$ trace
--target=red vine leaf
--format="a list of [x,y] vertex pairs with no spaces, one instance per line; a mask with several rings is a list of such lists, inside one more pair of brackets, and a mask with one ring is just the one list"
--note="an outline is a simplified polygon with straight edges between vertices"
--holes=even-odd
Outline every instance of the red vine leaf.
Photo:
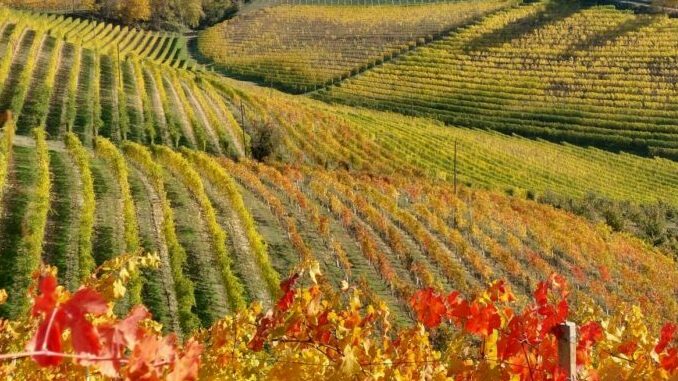
[[427,288],[418,291],[411,297],[410,304],[416,313],[418,320],[428,328],[434,328],[440,325],[442,321],[442,317],[447,314],[447,308],[441,295],[436,292],[431,288]]

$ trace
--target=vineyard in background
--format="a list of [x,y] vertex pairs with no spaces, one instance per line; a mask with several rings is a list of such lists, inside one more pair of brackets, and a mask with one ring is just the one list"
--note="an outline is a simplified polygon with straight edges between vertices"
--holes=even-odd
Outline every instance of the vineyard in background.
[[452,125],[495,130],[530,137],[643,154],[678,159],[678,138],[675,120],[677,28],[676,20],[665,15],[642,15],[607,7],[582,8],[578,5],[549,2],[508,9],[489,16],[481,22],[457,30],[441,39],[314,95],[324,100],[391,110],[406,114],[434,117]]
[[644,203],[660,200],[675,204],[678,163],[661,158],[648,159],[629,154],[614,154],[594,148],[583,148],[567,144],[559,144],[506,135],[491,131],[459,128],[443,128],[442,124],[427,119],[406,117],[398,114],[378,112],[358,108],[330,106],[312,100],[281,94],[253,86],[239,87],[246,97],[245,120],[248,127],[253,124],[272,128],[283,136],[281,146],[271,157],[283,162],[316,164],[329,168],[339,168],[381,174],[400,174],[428,178],[447,183],[454,182],[455,164],[455,140],[457,144],[457,182],[504,191],[525,196],[541,194],[551,190],[559,194],[582,197],[591,191],[612,199]]
[[85,11],[89,11],[93,9],[95,4],[94,0],[0,0],[0,6],[4,5],[20,9],[27,9],[33,11],[38,11],[56,13],[68,13]]
[[354,6],[324,6],[282,5],[264,8],[254,12],[248,12],[202,32],[199,37],[198,48],[201,54],[213,61],[230,75],[247,79],[254,79],[261,83],[294,92],[305,92],[324,86],[380,64],[394,56],[431,41],[451,30],[478,18],[485,14],[512,5],[511,1],[492,1],[456,2],[406,6],[393,5],[376,7]]
[[[471,129],[441,129],[439,124],[428,120],[352,108],[329,106],[323,103],[231,81],[206,72],[176,68],[178,61],[166,61],[184,50],[178,38],[145,32],[124,31],[103,24],[78,26],[80,21],[19,13],[6,10],[0,36],[0,49],[9,53],[0,59],[0,105],[15,111],[19,135],[28,135],[32,126],[44,124],[48,138],[59,140],[68,132],[76,133],[86,147],[93,147],[93,136],[103,136],[115,142],[125,140],[197,149],[233,157],[252,156],[258,132],[270,131],[282,137],[270,158],[286,163],[305,164],[389,174],[416,175],[447,182],[455,180],[455,140],[457,144],[456,173],[460,183],[534,196],[550,191],[567,196],[582,197],[590,191],[612,199],[649,203],[662,199],[675,204],[678,164],[664,159],[646,159],[627,154],[617,155],[595,149],[555,144]],[[120,59],[112,44],[100,45],[102,52],[86,48],[100,33],[121,44]],[[83,44],[68,42],[58,36],[83,36],[78,28],[86,30]],[[77,30],[60,29],[61,22]]]
[[148,60],[157,63],[167,64],[176,67],[193,67],[194,63],[187,54],[185,38],[178,34],[166,32],[153,32],[81,18],[30,11],[19,11],[0,5],[0,17],[5,27],[3,37],[9,40],[12,48],[16,50],[18,42],[17,38],[29,30],[69,42],[81,48],[91,50],[97,53],[116,56],[122,59],[131,58]]

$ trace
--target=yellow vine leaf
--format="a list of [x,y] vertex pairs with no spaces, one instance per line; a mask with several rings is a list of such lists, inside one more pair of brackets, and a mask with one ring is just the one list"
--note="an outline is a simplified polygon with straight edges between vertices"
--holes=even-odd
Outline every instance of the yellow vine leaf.
[[350,345],[345,345],[343,352],[343,358],[341,363],[340,368],[341,373],[347,376],[352,376],[356,374],[360,371],[360,365],[357,357],[354,352],[354,348]]

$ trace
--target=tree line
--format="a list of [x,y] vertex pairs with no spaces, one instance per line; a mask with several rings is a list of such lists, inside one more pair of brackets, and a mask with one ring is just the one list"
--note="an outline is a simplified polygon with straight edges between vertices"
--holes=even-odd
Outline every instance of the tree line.
[[153,26],[166,28],[180,26],[196,27],[220,21],[227,14],[233,10],[235,4],[230,0],[96,0],[95,8],[104,17],[126,23],[150,22]]
[[30,0],[0,0],[0,4],[27,9],[33,9],[41,11],[72,11],[80,13],[85,11],[99,17],[125,24],[140,24],[157,29],[167,29],[178,30],[187,27],[194,28],[213,24],[222,20],[237,9],[237,2],[230,0],[48,0],[44,1]]

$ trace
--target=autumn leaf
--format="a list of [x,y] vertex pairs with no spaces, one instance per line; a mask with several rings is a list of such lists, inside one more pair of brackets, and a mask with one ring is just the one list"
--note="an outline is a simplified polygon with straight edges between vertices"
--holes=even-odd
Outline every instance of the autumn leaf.
[[145,335],[141,337],[128,359],[127,373],[126,375],[128,380],[154,380],[159,379],[162,374],[162,368],[155,365],[158,364],[165,364],[173,366],[176,354],[176,336],[173,334],[163,338],[157,337],[153,335]]
[[199,343],[194,340],[190,340],[186,345],[185,354],[175,362],[173,371],[169,373],[166,379],[168,381],[193,381],[198,379],[198,372],[200,364],[200,358],[203,348]]
[[588,348],[600,341],[603,337],[603,329],[601,325],[597,322],[590,322],[580,326],[579,331],[579,339],[578,346],[584,348]]
[[[125,319],[113,324],[108,323],[100,325],[98,328],[102,343],[102,355],[114,359],[122,358],[125,350],[133,350],[142,334],[139,328],[140,322],[151,317],[149,312],[142,306],[135,306]],[[119,370],[121,363],[117,360],[111,360],[109,361],[101,361],[96,364],[102,372],[110,377],[115,377]]]
[[37,295],[34,300],[34,304],[32,310],[33,315],[36,316],[42,313],[49,315],[56,305],[58,295],[56,292],[58,284],[57,279],[51,274],[47,274],[40,279],[38,287],[40,294]]
[[628,340],[620,344],[617,348],[618,352],[623,354],[629,357],[631,357],[638,347],[638,343],[636,341],[632,340]]
[[670,373],[674,373],[674,372],[678,371],[678,348],[670,348],[666,354],[661,355],[660,361],[661,367]]
[[660,332],[660,338],[654,350],[657,354],[662,353],[669,343],[670,343],[678,329],[678,325],[674,323],[666,323],[662,328]]
[[453,291],[446,297],[446,301],[448,306],[447,316],[458,324],[462,324],[463,322],[468,316],[470,312],[469,307],[469,303],[462,297],[458,291]]
[[444,303],[444,298],[431,288],[427,288],[418,291],[411,297],[410,304],[416,313],[417,315],[418,321],[428,328],[434,328],[440,325],[443,317],[447,314],[447,308]]
[[468,332],[479,335],[484,337],[489,335],[493,330],[498,329],[501,325],[501,319],[494,305],[489,304],[485,305],[477,301],[471,304],[469,310],[470,314],[466,323],[465,328]]
[[540,282],[539,282],[537,287],[535,291],[534,292],[534,298],[538,305],[544,305],[548,303],[548,293],[549,287],[547,282],[543,281],[542,281]]
[[340,370],[343,375],[350,377],[356,374],[360,371],[361,367],[357,357],[352,346],[346,345],[343,350],[343,354],[340,366]]
[[[32,311],[33,315],[43,314],[44,318],[35,335],[28,345],[28,350],[35,351],[48,350],[54,352],[61,352],[62,346],[61,336],[64,330],[70,329],[72,345],[75,352],[80,353],[98,354],[101,348],[97,331],[87,318],[88,314],[100,315],[108,311],[108,304],[96,291],[86,288],[79,290],[60,306],[58,305],[57,282],[53,275],[49,274],[40,279],[39,288],[40,294],[36,297]],[[53,356],[37,355],[33,358],[42,366],[58,365],[61,361],[61,357]]]
[[[59,321],[52,319],[52,323],[44,322],[39,326],[37,332],[29,342],[27,346],[27,351],[41,351],[46,350],[52,352],[62,352],[62,345],[61,336],[62,328]],[[39,365],[44,367],[49,366],[55,366],[60,364],[63,358],[59,356],[38,355],[34,355],[33,358]]]
[[314,284],[317,284],[317,276],[322,274],[320,269],[319,262],[315,261],[314,260],[309,268],[309,276]]
[[487,291],[491,301],[495,302],[499,301],[504,302],[511,302],[516,300],[515,296],[508,285],[503,280],[499,280],[492,283]]
[[294,300],[295,292],[293,288],[299,278],[299,274],[294,274],[293,276],[284,281],[280,285],[282,292],[283,290],[283,295],[278,301],[276,305],[281,312],[287,311],[291,306]]
[[87,318],[88,314],[100,315],[106,313],[108,309],[108,304],[96,291],[86,288],[78,291],[61,307],[57,316],[63,326],[71,328],[72,344],[76,353],[83,353],[98,354],[101,348],[98,334],[92,324]]

